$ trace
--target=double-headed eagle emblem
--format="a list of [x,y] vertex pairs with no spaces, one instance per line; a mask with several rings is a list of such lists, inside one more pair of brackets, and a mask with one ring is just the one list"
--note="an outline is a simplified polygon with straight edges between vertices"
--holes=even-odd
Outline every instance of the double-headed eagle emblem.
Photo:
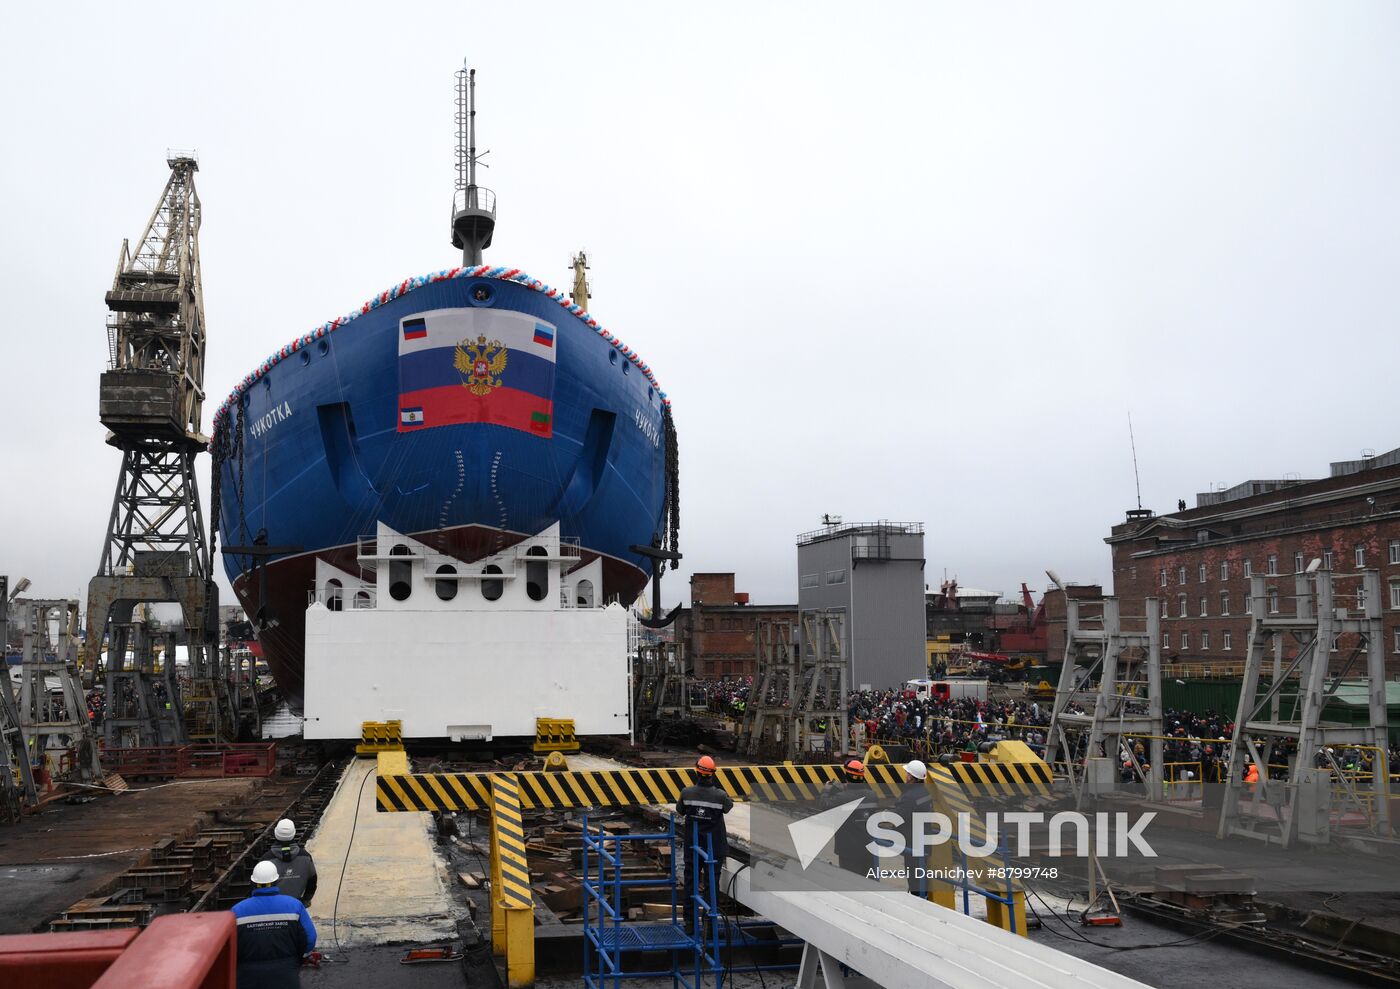
[[462,384],[474,395],[485,396],[501,385],[500,376],[507,367],[508,351],[499,340],[487,341],[483,334],[473,344],[469,339],[461,341],[456,347],[454,365],[463,378]]

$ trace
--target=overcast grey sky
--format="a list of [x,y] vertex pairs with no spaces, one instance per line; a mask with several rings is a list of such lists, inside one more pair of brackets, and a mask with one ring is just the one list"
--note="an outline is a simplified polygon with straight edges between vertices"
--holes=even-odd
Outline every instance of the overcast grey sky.
[[1074,3],[340,4],[23,4],[8,9],[0,71],[4,154],[0,156],[0,276],[8,309],[0,406],[0,572],[32,577],[34,595],[79,595],[96,566],[119,459],[96,419],[97,382],[106,360],[103,299],[123,237],[136,238],[166,178],[166,147],[198,149],[208,347],[206,422],[235,381],[277,347],[405,277],[453,264],[447,223],[453,175],[452,75],[465,55],[478,69],[479,131],[501,217],[489,258],[565,286],[570,252],[591,251],[596,314],[649,361],[675,405],[682,454],[684,570],[733,570],[758,602],[796,600],[794,537],[826,513],[927,522],[928,575],[1012,593],[1024,578],[1041,589],[1047,565],[1080,582],[1109,579],[1106,532],[1135,501],[1126,416],[1133,411],[1145,506],[1164,512],[1215,482],[1326,472],[1327,462],[1400,445],[1393,419],[1400,157],[1400,7],[1392,3]]

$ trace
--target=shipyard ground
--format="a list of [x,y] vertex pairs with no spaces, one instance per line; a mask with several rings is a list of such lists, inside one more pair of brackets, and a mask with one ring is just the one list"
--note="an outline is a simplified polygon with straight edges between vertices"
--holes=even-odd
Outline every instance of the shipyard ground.
[[46,930],[45,923],[75,902],[108,888],[125,871],[146,863],[155,844],[166,838],[181,839],[204,827],[235,822],[269,824],[308,782],[304,777],[185,781],[115,794],[88,795],[80,790],[72,803],[57,799],[13,826],[0,827],[0,935]]
[[[484,827],[464,815],[459,838],[440,843],[428,814],[381,814],[374,808],[374,760],[351,760],[342,770],[308,845],[317,859],[321,885],[311,907],[325,958],[321,968],[303,970],[303,986],[335,989],[345,985],[490,988],[505,985],[498,961],[490,956],[487,893],[463,879],[486,872]],[[145,862],[154,843],[225,823],[270,824],[307,783],[306,775],[276,776],[265,779],[187,782],[68,803],[57,800],[15,826],[0,830],[0,932],[15,933],[44,929],[48,921],[75,902],[110,886],[123,871]],[[1085,929],[1065,918],[1067,902],[1049,889],[1031,904],[1043,921],[1031,938],[1154,987],[1227,984],[1238,989],[1288,989],[1295,986],[1328,988],[1363,984],[1357,975],[1301,965],[1296,959],[1136,913],[1125,913],[1125,927]],[[549,988],[578,985],[583,948],[578,928],[541,904],[536,909],[538,986]],[[1340,913],[1367,912],[1374,919],[1400,915],[1387,898],[1319,894],[1316,906]],[[740,988],[790,985],[792,973],[751,971],[752,959],[737,956],[726,982]],[[399,963],[408,945],[455,944],[464,951],[462,961],[406,967]],[[643,752],[648,764],[686,764],[694,753]],[[730,818],[731,832],[740,845],[746,836],[747,805],[739,804]],[[579,769],[618,765],[608,758],[586,754],[572,757]],[[414,761],[424,767],[434,759],[424,756]]]

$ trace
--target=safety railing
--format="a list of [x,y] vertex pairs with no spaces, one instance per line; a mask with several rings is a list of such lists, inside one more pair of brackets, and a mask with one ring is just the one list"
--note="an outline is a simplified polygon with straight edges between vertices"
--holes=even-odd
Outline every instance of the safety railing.
[[354,610],[374,610],[377,605],[377,587],[373,584],[365,584],[347,588],[328,586],[307,590],[307,605],[321,604],[331,611]]
[[1204,779],[1206,769],[1201,761],[1188,761],[1170,762],[1164,761],[1162,767],[1163,798],[1168,801],[1194,801],[1202,799]]
[[454,191],[453,200],[453,210],[454,214],[469,210],[479,210],[488,213],[494,218],[496,212],[495,195],[493,191],[484,187],[477,186]]

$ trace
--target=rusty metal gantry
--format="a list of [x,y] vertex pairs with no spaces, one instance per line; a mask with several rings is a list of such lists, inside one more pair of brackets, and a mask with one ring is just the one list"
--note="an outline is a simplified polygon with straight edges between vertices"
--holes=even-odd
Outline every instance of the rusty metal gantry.
[[[97,573],[89,585],[84,669],[95,674],[106,639],[106,736],[108,745],[216,740],[229,734],[232,719],[217,646],[217,589],[212,580],[211,538],[205,531],[195,472],[195,459],[209,444],[201,429],[205,351],[205,333],[198,239],[202,208],[193,181],[199,164],[190,152],[169,152],[170,177],[135,249],[124,240],[111,290],[106,294],[110,366],[101,376],[99,411],[109,442],[124,454]],[[160,683],[149,651],[131,641],[132,611],[138,604],[176,602],[182,607],[183,639],[189,651],[189,688],[183,699],[173,687],[173,651],[167,650],[164,682]],[[154,706],[141,700],[155,695]]]

